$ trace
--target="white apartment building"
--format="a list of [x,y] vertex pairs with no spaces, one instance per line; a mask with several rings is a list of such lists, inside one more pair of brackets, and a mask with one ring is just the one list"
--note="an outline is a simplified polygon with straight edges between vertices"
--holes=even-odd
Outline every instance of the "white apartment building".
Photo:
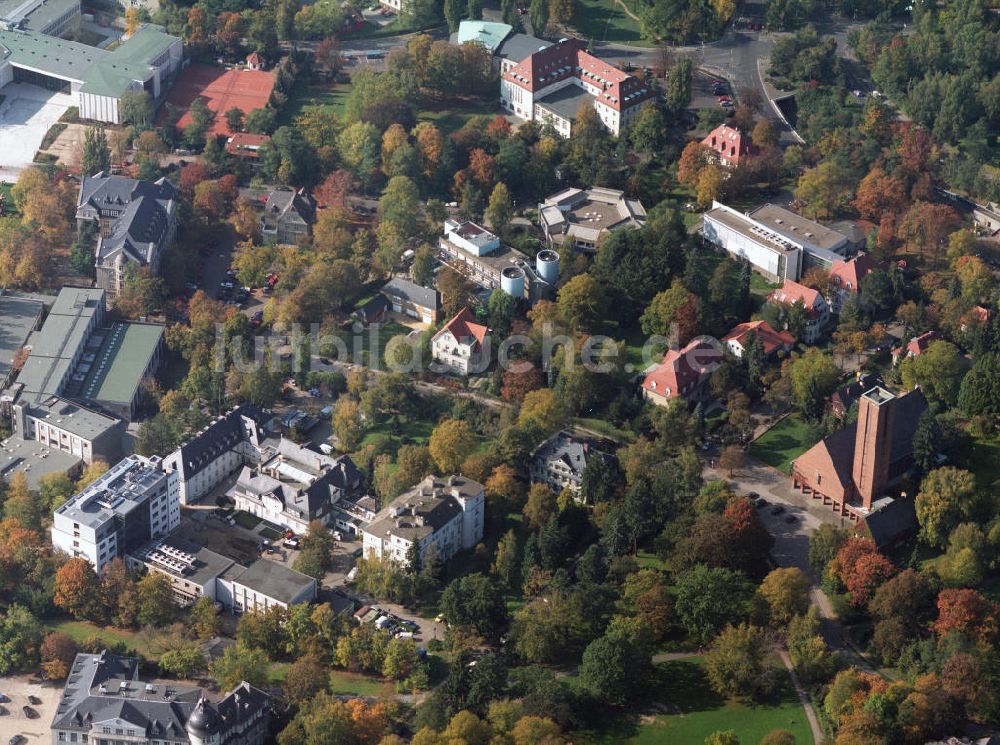
[[363,529],[364,555],[369,558],[387,558],[403,565],[408,565],[408,553],[413,543],[417,542],[422,557],[432,545],[441,561],[448,561],[459,551],[473,548],[483,538],[485,505],[484,486],[461,475],[453,475],[446,478],[430,476],[415,487],[399,497],[381,511],[373,522]]
[[147,458],[134,454],[125,458],[60,507],[54,513],[51,534],[54,549],[74,557],[83,557],[93,564],[99,574],[111,560],[126,555],[151,539],[165,536],[179,525],[180,517],[176,473],[162,471],[159,457]]

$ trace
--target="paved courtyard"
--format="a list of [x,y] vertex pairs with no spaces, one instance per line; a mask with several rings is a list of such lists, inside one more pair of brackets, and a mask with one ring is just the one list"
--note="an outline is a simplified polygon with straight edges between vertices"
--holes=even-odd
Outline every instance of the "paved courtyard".
[[[25,675],[0,677],[0,691],[9,701],[2,704],[8,713],[0,717],[0,743],[8,743],[13,736],[18,735],[24,736],[28,742],[23,745],[35,745],[52,742],[49,727],[53,719],[62,689],[61,685],[35,682],[32,676]],[[28,705],[39,714],[37,718],[30,719],[21,711],[24,705]],[[41,700],[41,704],[29,704],[28,695],[34,696]]]
[[71,95],[49,91],[39,87],[20,83],[12,83],[1,89],[0,94],[5,97],[0,106],[0,178],[7,181],[14,181],[19,173],[31,164],[44,136],[48,130],[75,102]]

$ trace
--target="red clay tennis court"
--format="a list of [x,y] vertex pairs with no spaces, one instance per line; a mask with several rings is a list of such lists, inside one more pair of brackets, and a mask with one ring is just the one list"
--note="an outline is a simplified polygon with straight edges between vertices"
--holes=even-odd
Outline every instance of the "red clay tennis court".
[[227,69],[215,66],[192,64],[180,74],[167,97],[167,102],[183,112],[177,124],[181,130],[192,120],[188,108],[199,97],[204,98],[209,108],[217,114],[212,132],[219,135],[229,134],[224,115],[230,109],[237,108],[246,113],[266,105],[274,85],[275,77],[272,72],[240,69]]

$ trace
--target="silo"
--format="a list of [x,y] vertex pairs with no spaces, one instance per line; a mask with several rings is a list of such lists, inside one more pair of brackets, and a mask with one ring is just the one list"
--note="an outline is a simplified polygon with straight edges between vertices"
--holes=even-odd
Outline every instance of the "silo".
[[515,266],[510,266],[503,269],[501,273],[501,282],[500,286],[503,291],[516,298],[523,298],[525,294],[525,274],[523,270]]
[[555,250],[546,249],[539,252],[536,257],[536,268],[537,272],[543,281],[554,287],[557,282],[559,274],[559,255]]

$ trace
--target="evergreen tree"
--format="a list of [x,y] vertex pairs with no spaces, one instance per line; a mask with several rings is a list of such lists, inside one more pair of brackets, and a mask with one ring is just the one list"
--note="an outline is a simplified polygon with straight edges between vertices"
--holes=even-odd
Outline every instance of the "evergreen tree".
[[445,19],[449,29],[449,33],[456,33],[461,22],[465,5],[461,0],[444,0],[444,5],[443,10]]
[[544,34],[548,21],[548,4],[547,0],[532,0],[529,9],[529,18],[535,35],[540,36]]
[[418,540],[413,540],[407,550],[406,559],[408,572],[412,575],[418,574],[421,570],[421,554]]
[[913,443],[913,453],[914,463],[922,473],[926,473],[935,467],[938,448],[943,436],[942,430],[936,416],[929,408],[921,416],[914,434]]
[[468,0],[467,14],[470,20],[482,20],[482,13],[483,9],[482,0]]
[[88,128],[85,134],[84,146],[82,160],[82,171],[84,175],[91,176],[101,171],[109,171],[111,163],[111,152],[108,144],[105,129],[101,126]]

